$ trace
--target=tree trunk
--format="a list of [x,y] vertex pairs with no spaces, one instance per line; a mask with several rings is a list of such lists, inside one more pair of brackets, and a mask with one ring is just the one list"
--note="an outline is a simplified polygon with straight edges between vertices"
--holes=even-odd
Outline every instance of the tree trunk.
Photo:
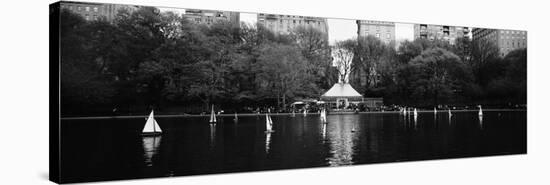
[[286,96],[287,95],[283,94],[282,101],[282,109],[285,110],[286,110]]
[[280,105],[280,97],[279,99],[280,95],[280,92],[278,92],[277,95],[277,105],[280,109],[281,106]]

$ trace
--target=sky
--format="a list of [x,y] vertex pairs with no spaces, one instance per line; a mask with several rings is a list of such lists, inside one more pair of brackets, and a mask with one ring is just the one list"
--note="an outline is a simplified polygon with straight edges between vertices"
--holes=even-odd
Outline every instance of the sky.
[[329,29],[329,44],[333,46],[335,42],[349,39],[353,38],[357,36],[357,26],[355,20],[347,19],[327,19]]
[[248,24],[255,25],[257,21],[257,14],[253,13],[240,13],[240,21],[243,22],[247,23]]

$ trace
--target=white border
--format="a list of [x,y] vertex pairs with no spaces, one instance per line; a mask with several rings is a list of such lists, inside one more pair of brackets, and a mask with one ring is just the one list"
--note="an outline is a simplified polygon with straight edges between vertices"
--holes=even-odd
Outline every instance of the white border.
[[[515,1],[491,1],[469,0],[444,1],[432,0],[385,0],[381,1],[347,0],[337,0],[329,2],[310,0],[283,0],[263,1],[241,0],[96,0],[100,2],[193,8],[215,9],[328,17],[436,24],[457,25],[525,30],[528,30],[528,155],[523,155],[383,164],[367,165],[337,168],[323,168],[215,175],[106,182],[111,184],[261,184],[390,184],[549,184],[550,133],[548,114],[549,94],[548,81],[550,74],[549,46],[548,5],[543,2]],[[48,4],[55,1],[28,0],[26,1],[7,1],[0,12],[2,21],[1,36],[2,50],[0,64],[1,95],[0,108],[4,130],[0,133],[0,175],[0,184],[52,184],[47,180],[48,168],[48,12]]]

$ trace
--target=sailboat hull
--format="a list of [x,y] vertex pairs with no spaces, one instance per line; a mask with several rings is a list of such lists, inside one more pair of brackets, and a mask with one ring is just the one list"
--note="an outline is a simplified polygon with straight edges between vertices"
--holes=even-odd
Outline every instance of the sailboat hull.
[[162,132],[142,132],[141,136],[158,136],[162,134]]

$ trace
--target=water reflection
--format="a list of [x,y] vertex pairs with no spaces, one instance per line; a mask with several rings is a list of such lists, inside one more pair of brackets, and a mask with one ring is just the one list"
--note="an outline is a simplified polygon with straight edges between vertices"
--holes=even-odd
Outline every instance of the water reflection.
[[326,139],[326,135],[327,129],[326,131],[327,125],[326,121],[324,124],[323,122],[322,129],[322,140],[323,144],[325,143]]
[[434,114],[433,118],[434,116],[433,123],[435,128],[438,128],[437,115],[435,112]]
[[271,134],[270,132],[266,132],[265,147],[266,154],[270,153],[269,152],[271,141]]
[[152,159],[158,152],[159,147],[161,139],[161,136],[146,136],[142,138],[144,153],[143,155],[145,160],[145,164],[148,166],[153,166],[153,162]]
[[210,148],[213,149],[215,145],[216,128],[216,124],[209,124],[210,130]]
[[414,115],[413,120],[414,118],[413,122],[414,120],[414,128],[416,131],[417,127],[417,122],[418,116],[416,115]]
[[479,125],[481,130],[483,130],[483,115],[479,115]]
[[[355,135],[360,135],[361,131],[357,125],[359,121],[357,116],[351,115],[340,115],[332,118],[339,118],[339,120],[329,121],[331,123],[340,123],[338,124],[331,124],[330,131],[328,134],[329,145],[330,151],[329,150],[330,155],[327,159],[330,166],[353,165],[353,160],[354,150],[353,152],[354,144],[353,139]],[[356,130],[353,133],[352,130]]]

